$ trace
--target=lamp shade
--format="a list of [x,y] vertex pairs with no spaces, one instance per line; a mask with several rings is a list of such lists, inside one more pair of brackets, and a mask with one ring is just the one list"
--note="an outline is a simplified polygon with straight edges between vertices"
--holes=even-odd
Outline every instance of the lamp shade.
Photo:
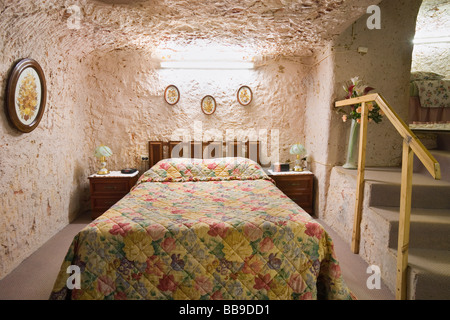
[[94,152],[95,157],[99,158],[104,157],[108,157],[112,155],[112,151],[111,150],[108,146],[102,145],[101,145],[97,147]]
[[306,154],[306,150],[304,146],[301,144],[295,144],[291,146],[290,150],[290,154],[301,155],[302,155]]

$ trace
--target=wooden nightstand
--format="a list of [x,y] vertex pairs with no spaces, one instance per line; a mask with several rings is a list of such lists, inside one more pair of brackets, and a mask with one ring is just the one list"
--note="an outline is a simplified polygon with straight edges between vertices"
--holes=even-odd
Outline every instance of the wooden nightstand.
[[313,215],[313,181],[314,175],[312,172],[306,171],[299,173],[292,172],[292,171],[280,173],[273,173],[266,168],[265,171],[275,182],[277,187],[291,199],[295,202],[307,212],[311,215]]
[[89,177],[90,185],[91,207],[92,211],[91,216],[93,220],[102,214],[118,201],[125,196],[136,183],[138,179],[139,175],[138,171],[132,174],[123,174],[119,171],[112,171],[107,175],[100,175],[94,174]]

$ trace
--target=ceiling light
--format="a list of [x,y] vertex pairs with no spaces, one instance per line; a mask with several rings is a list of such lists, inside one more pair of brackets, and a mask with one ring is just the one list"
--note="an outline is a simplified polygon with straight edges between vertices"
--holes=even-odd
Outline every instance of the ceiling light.
[[215,69],[219,70],[244,69],[252,69],[254,66],[253,62],[239,61],[162,61],[160,64],[161,68],[170,69]]
[[450,42],[450,36],[446,36],[442,37],[433,37],[415,38],[413,41],[414,44],[418,44],[437,43],[441,43]]

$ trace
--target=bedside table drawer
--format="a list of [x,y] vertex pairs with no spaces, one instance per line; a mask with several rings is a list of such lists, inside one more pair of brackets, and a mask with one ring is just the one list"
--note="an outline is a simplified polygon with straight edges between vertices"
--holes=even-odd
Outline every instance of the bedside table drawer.
[[276,187],[280,189],[283,193],[297,204],[303,209],[307,212],[312,215],[313,213],[313,199],[314,179],[314,175],[310,173],[299,174],[293,173],[289,173],[285,174],[273,174],[269,175],[275,182]]
[[106,211],[108,209],[116,203],[123,197],[119,196],[117,197],[92,197],[92,209],[95,210],[102,210]]
[[313,209],[312,196],[309,194],[291,194],[285,193],[288,197],[303,209],[309,214],[313,214]]
[[300,204],[300,203],[306,206],[311,206],[312,197],[310,195],[306,194],[296,194],[286,193],[285,191],[286,196],[287,196],[292,200],[297,203]]
[[303,190],[307,191],[312,189],[312,179],[310,176],[300,177],[295,177],[289,176],[291,177],[272,177],[275,181],[277,187],[283,190]]
[[96,181],[92,185],[92,192],[95,194],[99,194],[103,193],[108,194],[115,193],[126,194],[129,190],[129,186],[128,181],[120,181],[118,178],[118,181],[115,181],[111,182],[111,180],[103,182],[104,181]]
[[90,185],[91,207],[92,211],[91,215],[93,219],[97,218],[117,202],[125,196],[136,183],[139,177],[137,172],[132,175],[121,174],[120,171],[112,171],[110,175],[103,176],[93,175],[89,176]]

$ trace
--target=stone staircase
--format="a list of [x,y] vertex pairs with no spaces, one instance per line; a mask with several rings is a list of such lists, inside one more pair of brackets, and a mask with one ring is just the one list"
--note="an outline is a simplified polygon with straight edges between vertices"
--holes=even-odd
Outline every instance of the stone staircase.
[[[450,135],[442,137],[445,143],[439,143],[439,138],[434,150],[429,150],[441,165],[442,180],[434,180],[416,158],[413,179],[411,220],[407,291],[407,299],[426,300],[431,299],[435,300],[450,299],[450,150]],[[396,279],[396,264],[398,233],[400,194],[401,168],[366,168],[365,196],[361,232],[360,255],[369,263],[380,267],[384,283],[395,293]],[[332,174],[330,189],[337,187],[336,192],[341,192],[343,200],[339,200],[331,206],[338,206],[334,210],[333,216],[350,212],[351,217],[343,219],[335,218],[331,221],[324,220],[350,241],[354,206],[353,202],[345,208],[344,201],[354,202],[354,192],[351,198],[344,195],[352,193],[351,186],[356,187],[356,171],[339,168],[334,168]]]

